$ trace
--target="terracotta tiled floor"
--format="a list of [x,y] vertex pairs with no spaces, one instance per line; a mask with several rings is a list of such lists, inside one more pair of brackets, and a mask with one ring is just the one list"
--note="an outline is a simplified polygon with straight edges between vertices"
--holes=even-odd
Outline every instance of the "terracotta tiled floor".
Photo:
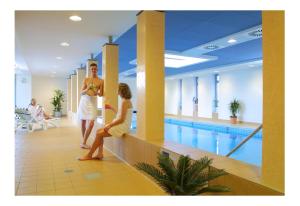
[[165,194],[155,183],[151,181],[142,174],[115,157],[114,155],[107,151],[104,152],[105,157],[103,161],[89,161],[81,162],[76,159],[88,151],[79,148],[80,138],[80,128],[71,125],[67,119],[63,119],[61,128],[50,128],[44,131],[36,131],[32,133],[17,131],[16,135],[15,164],[15,194],[18,195],[163,195]]

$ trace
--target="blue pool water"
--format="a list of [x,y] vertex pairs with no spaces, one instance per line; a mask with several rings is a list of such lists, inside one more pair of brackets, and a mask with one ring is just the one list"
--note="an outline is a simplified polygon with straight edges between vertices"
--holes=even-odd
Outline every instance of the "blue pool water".
[[[165,119],[165,139],[171,141],[188,146],[210,152],[220,155],[224,156],[228,153],[251,133],[254,129],[247,128],[231,127],[224,125],[218,125],[214,124],[193,122],[171,119]],[[262,165],[261,164],[262,154],[262,131],[260,131],[248,141],[241,147],[229,157],[235,159],[251,164],[258,166]],[[135,122],[133,122],[133,128],[135,128]]]

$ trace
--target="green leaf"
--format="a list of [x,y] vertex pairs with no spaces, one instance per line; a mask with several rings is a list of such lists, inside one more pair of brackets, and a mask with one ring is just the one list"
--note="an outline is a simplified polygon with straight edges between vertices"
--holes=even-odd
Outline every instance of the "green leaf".
[[195,192],[193,195],[196,195],[208,192],[229,192],[230,190],[231,189],[225,186],[217,185],[212,185],[214,186],[209,186],[201,189]]
[[184,187],[185,178],[186,172],[187,174],[187,169],[189,168],[191,160],[189,157],[190,156],[180,156],[180,157],[177,164],[177,183],[182,187]]
[[169,180],[176,181],[176,171],[174,163],[170,158],[165,156],[161,154],[159,154],[158,157],[158,165],[168,178]]

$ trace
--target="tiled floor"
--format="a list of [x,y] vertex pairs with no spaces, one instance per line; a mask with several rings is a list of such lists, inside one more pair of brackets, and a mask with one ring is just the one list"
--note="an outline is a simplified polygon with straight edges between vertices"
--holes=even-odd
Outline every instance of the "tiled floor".
[[15,143],[16,144],[15,163],[15,191],[16,195],[166,195],[155,183],[151,181],[142,174],[115,157],[115,156],[106,150],[104,154],[105,157],[103,161],[89,161],[81,162],[76,159],[88,151],[79,148],[80,138],[80,129],[72,125],[64,118],[61,128],[51,128],[45,131],[36,131],[32,133],[17,131]]

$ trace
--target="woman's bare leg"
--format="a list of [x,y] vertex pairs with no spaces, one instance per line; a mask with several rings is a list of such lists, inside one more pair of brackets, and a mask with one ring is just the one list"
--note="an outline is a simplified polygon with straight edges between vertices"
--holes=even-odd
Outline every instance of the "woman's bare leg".
[[[92,156],[93,154],[96,150],[96,149],[102,145],[101,150],[103,152],[103,138],[106,137],[111,136],[110,134],[106,132],[102,129],[101,128],[99,132],[99,129],[98,131],[92,146],[88,154],[81,158],[78,159],[81,160],[90,160],[94,158]],[[103,158],[103,154],[102,152],[101,155],[102,156],[97,156],[97,159],[101,159]],[[99,155],[99,151],[98,154]]]
[[44,112],[43,113],[44,117],[46,120],[51,119],[50,115]]
[[94,125],[94,120],[90,120],[88,129],[85,130],[83,144],[86,145],[87,140],[91,132]]
[[86,129],[86,120],[81,120],[81,127],[82,137],[84,140],[84,136]]
[[[103,152],[104,138],[102,138],[100,141],[100,145],[98,147],[98,153],[96,157],[94,158],[97,159],[102,159],[103,157]],[[106,136],[103,137],[106,137],[112,136],[110,134],[106,132],[102,129],[98,130],[100,132],[98,133],[102,133]]]

